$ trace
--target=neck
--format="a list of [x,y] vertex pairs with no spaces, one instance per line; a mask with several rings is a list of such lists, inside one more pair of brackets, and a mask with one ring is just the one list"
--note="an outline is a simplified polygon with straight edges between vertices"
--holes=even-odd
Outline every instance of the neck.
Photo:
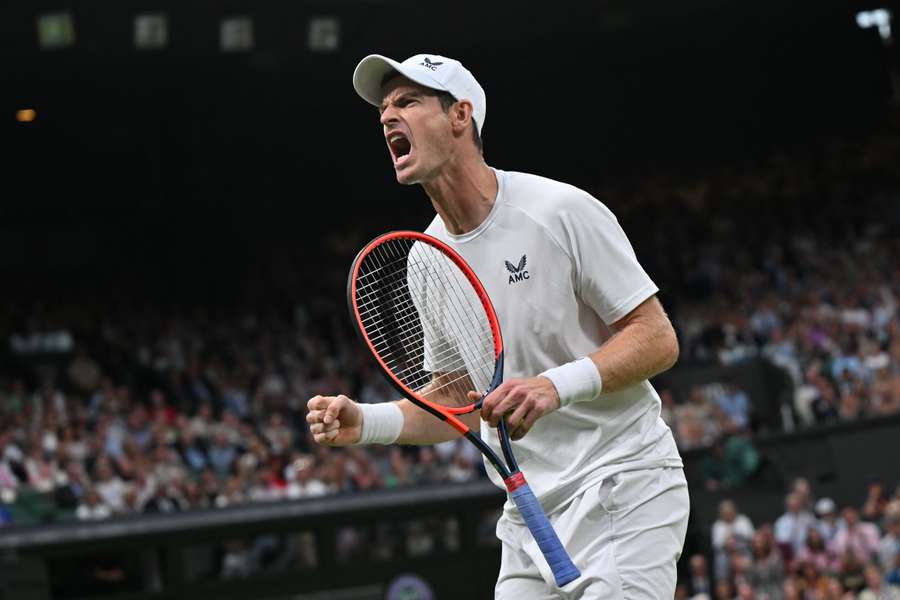
[[454,235],[465,234],[477,228],[487,217],[493,207],[497,195],[498,185],[496,176],[490,167],[484,162],[479,152],[477,159],[473,157],[468,160],[450,161],[438,176],[422,184],[436,211],[441,218],[448,232]]

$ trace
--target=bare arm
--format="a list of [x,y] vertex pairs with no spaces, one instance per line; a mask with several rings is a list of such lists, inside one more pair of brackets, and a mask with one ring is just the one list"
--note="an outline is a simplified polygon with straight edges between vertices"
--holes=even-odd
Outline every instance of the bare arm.
[[[309,412],[306,418],[316,442],[324,445],[337,446],[353,445],[359,441],[362,430],[362,413],[356,402],[345,396],[316,396],[308,401]],[[403,399],[394,401],[404,416],[404,424],[396,443],[425,445],[448,441],[460,437],[459,432],[447,424],[409,400]],[[434,403],[450,406],[460,406],[462,402],[472,402],[453,394],[441,391],[450,387],[445,385],[452,374],[435,375],[433,382],[421,391]],[[479,412],[457,417],[474,431],[478,432],[480,424]]]
[[[678,342],[673,328],[656,296],[646,300],[624,317],[611,326],[615,334],[590,356],[601,376],[603,392],[615,392],[636,384],[668,369],[676,362],[679,352]],[[552,382],[547,377],[532,377],[507,380],[486,398],[482,410],[482,417],[491,427],[496,427],[501,417],[506,414],[512,440],[521,439],[540,417],[559,408],[560,404],[559,396]]]
[[[421,445],[434,444],[459,438],[460,434],[457,430],[408,400],[403,399],[396,402],[404,416],[404,427],[396,443]],[[479,429],[480,423],[479,413],[477,412],[457,417],[476,433]]]
[[[408,400],[397,400],[397,404],[404,416],[404,427],[397,441],[402,444],[434,444],[458,438],[460,434],[446,422],[440,421],[435,416]],[[421,391],[430,401],[447,406],[460,406],[472,401],[450,393],[442,393],[441,390],[451,386],[446,385],[449,378],[457,376],[453,374],[441,374],[435,376],[433,382]],[[458,416],[472,431],[479,432],[480,420],[479,412]]]
[[677,360],[679,353],[679,346],[675,332],[663,308],[655,296],[646,300],[627,315],[612,325],[615,334],[599,349],[590,355],[600,373],[603,383],[603,392],[615,392],[639,383],[671,368]]

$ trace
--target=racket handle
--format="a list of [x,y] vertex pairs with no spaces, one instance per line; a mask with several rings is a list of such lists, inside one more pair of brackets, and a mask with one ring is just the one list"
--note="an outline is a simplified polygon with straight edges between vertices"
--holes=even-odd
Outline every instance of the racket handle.
[[505,481],[511,496],[549,565],[553,573],[557,586],[561,587],[581,576],[580,572],[571,560],[542,508],[521,473],[515,473]]

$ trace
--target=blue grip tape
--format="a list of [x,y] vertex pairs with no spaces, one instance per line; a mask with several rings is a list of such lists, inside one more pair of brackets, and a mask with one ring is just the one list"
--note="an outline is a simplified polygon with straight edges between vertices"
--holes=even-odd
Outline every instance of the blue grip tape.
[[524,484],[512,491],[511,495],[519,511],[537,543],[553,573],[557,586],[561,587],[580,577],[580,571],[573,563],[528,484]]

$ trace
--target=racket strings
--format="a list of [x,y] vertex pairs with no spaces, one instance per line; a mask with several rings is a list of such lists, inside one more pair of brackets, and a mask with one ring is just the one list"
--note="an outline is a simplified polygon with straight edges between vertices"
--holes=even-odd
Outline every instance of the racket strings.
[[[471,403],[458,388],[466,379],[468,375],[465,371],[461,371],[456,377],[448,378],[451,374],[446,372],[457,367],[446,365],[446,356],[455,351],[451,344],[444,342],[445,349],[441,351],[433,351],[432,362],[444,362],[444,366],[437,370],[446,371],[434,382],[431,377],[426,377],[425,381],[430,385],[429,390],[424,395],[450,395],[458,398],[457,402]],[[436,279],[445,286],[454,280],[442,276],[446,273],[433,268],[435,262],[429,261],[425,275],[430,279]],[[412,358],[412,363],[419,364],[425,351],[418,351]],[[389,249],[382,249],[382,255],[393,256],[397,253]],[[430,329],[435,330],[436,326],[433,319],[426,319]],[[408,266],[415,271],[421,271],[414,262],[410,262]],[[421,317],[433,314],[423,310]],[[410,303],[404,301],[402,308],[408,308]],[[456,292],[462,291],[457,283],[455,287]],[[397,373],[402,377],[408,375],[408,372]],[[390,273],[391,279],[396,279],[395,273]],[[456,310],[456,318],[461,317],[460,312]],[[470,383],[465,391],[473,389]],[[445,258],[444,263],[450,263]],[[448,391],[456,392],[448,394]]]
[[[397,317],[398,324],[400,322],[406,334],[412,331],[415,326],[417,316],[415,312],[412,304],[400,307],[403,312],[412,308],[412,311]],[[450,342],[446,341],[441,342],[442,349],[433,352],[432,356],[438,363],[456,351]],[[384,328],[380,316],[376,316],[365,319],[363,324],[370,332],[384,333]],[[493,341],[492,333],[489,331],[482,333],[480,340],[483,344],[490,345]],[[387,340],[382,340],[374,344],[376,351],[381,352],[387,345]],[[424,345],[414,357],[419,360],[423,359],[424,353]]]
[[382,243],[363,258],[358,271],[355,289],[358,318],[368,340],[383,363],[406,387],[442,404],[468,405],[473,403],[467,396],[468,391],[483,391],[491,380],[495,364],[493,332],[481,301],[459,267],[439,250],[410,239],[395,238]]
[[[433,259],[425,262],[425,281],[435,280],[444,289],[453,289],[460,298],[468,292],[466,307],[473,310],[461,311],[458,303],[450,303],[456,319],[445,320],[445,324],[455,331],[458,337],[466,341],[467,348],[474,348],[482,349],[491,347],[493,341],[492,332],[482,311],[480,302],[471,288],[464,284],[460,284],[460,276],[465,277],[455,264],[442,254],[432,249],[424,255]],[[439,369],[446,374],[437,382],[433,382],[430,393],[437,393],[448,388],[453,388],[456,383],[464,380],[469,375],[464,371],[456,378],[447,380],[447,374],[456,372],[448,369]],[[481,371],[492,366],[492,355],[488,355],[488,361],[482,361]],[[432,333],[437,331],[435,319],[429,318],[425,321],[432,326]],[[420,315],[433,318],[435,312],[423,310]],[[472,333],[481,329],[481,339],[473,339]],[[419,265],[414,261],[409,264],[419,270]],[[477,322],[477,316],[482,316],[481,323]],[[474,387],[470,384],[465,391],[469,391]],[[445,267],[435,270],[435,266]],[[465,319],[469,323],[459,323]],[[466,397],[464,403],[470,403]],[[452,344],[448,351],[453,351]],[[468,364],[470,371],[473,365]],[[472,306],[474,300],[476,307]],[[440,385],[440,381],[446,382]]]
[[[395,315],[397,321],[401,323],[406,334],[410,333],[419,323],[417,320],[419,316],[415,309],[414,303],[410,301],[412,298],[404,298],[402,293],[395,293],[392,298],[395,308],[398,309]],[[376,330],[381,329],[373,323],[381,323],[380,315],[376,314],[374,318],[364,319],[364,324],[368,325]],[[446,342],[445,345],[449,347],[445,352],[453,351]],[[442,355],[438,352],[433,354],[438,358]],[[434,330],[434,323],[429,323],[432,327]],[[398,287],[396,290],[403,289]]]

